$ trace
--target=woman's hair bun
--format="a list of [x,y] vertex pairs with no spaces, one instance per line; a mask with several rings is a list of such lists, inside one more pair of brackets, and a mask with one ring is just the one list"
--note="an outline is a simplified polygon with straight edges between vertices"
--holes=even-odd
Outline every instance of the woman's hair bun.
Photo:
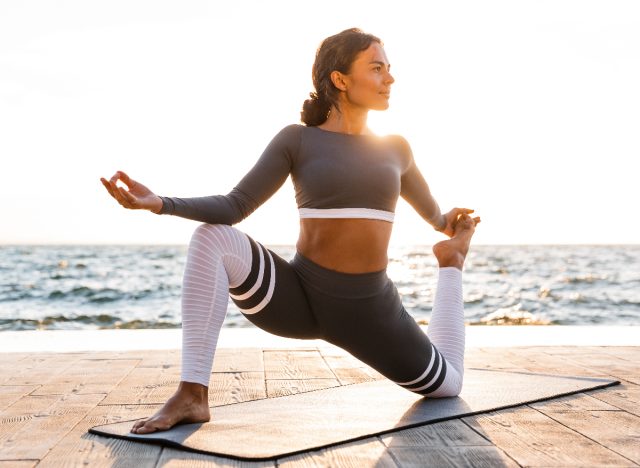
[[322,99],[315,91],[310,94],[310,98],[304,101],[300,119],[308,126],[317,126],[323,123],[327,120],[331,104],[326,99]]

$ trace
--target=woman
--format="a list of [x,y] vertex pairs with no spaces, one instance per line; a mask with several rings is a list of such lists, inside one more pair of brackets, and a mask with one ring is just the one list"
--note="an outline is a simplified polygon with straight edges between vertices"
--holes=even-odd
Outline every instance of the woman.
[[[377,137],[366,127],[369,110],[387,110],[391,84],[394,80],[380,39],[353,28],[327,38],[318,49],[312,71],[315,90],[304,104],[301,118],[305,125],[288,125],[274,137],[254,167],[228,195],[191,198],[160,197],[119,170],[110,180],[100,179],[108,191],[123,207],[174,215],[206,223],[197,227],[190,243],[184,277],[182,304],[183,328],[182,374],[178,390],[153,417],[136,422],[131,432],[142,434],[167,429],[178,423],[207,422],[210,418],[207,390],[218,336],[225,316],[229,295],[250,322],[272,333],[288,337],[325,340],[343,348],[404,388],[431,397],[456,396],[461,390],[463,373],[464,331],[461,272],[470,240],[479,219],[468,216],[473,210],[457,208],[443,215],[414,161],[408,143],[400,136]],[[426,335],[403,308],[398,292],[386,274],[388,248],[396,202],[400,194],[437,230],[453,238],[433,246],[439,265],[439,282],[430,324]],[[241,221],[276,192],[290,174],[294,183],[301,227],[295,258],[288,263],[231,225]],[[120,179],[128,189],[115,185]]]

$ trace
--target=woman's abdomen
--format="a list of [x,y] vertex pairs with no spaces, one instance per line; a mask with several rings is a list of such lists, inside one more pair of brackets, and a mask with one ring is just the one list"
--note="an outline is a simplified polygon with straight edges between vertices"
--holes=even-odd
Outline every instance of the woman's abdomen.
[[385,221],[369,219],[352,219],[348,218],[330,219],[305,218],[300,220],[300,235],[296,247],[301,254],[323,267],[333,270],[346,273],[360,273],[378,271],[385,269],[388,263],[387,250],[393,224]]

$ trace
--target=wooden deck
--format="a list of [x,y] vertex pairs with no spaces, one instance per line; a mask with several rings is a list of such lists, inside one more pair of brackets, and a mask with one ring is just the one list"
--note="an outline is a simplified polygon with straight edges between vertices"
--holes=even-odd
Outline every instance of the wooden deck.
[[[178,467],[221,466],[338,466],[363,467],[464,466],[511,467],[640,466],[640,347],[522,347],[518,348],[470,348],[466,354],[465,367],[501,369],[613,378],[621,381],[622,385],[509,409],[437,423],[268,463],[248,463],[87,434],[88,428],[96,425],[144,417],[153,413],[173,392],[179,380],[179,351],[144,351],[65,353],[7,353],[0,355],[0,468],[57,466]],[[322,347],[296,350],[256,349],[219,349],[215,360],[210,391],[211,406],[297,393],[380,378],[376,373],[338,348]]]

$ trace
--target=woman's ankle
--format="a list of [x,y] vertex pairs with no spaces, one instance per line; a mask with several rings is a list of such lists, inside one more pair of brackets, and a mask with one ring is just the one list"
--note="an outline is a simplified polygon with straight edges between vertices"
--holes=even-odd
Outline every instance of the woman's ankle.
[[208,387],[197,383],[191,382],[181,381],[179,385],[176,393],[184,395],[188,395],[192,397],[197,400],[208,401]]

